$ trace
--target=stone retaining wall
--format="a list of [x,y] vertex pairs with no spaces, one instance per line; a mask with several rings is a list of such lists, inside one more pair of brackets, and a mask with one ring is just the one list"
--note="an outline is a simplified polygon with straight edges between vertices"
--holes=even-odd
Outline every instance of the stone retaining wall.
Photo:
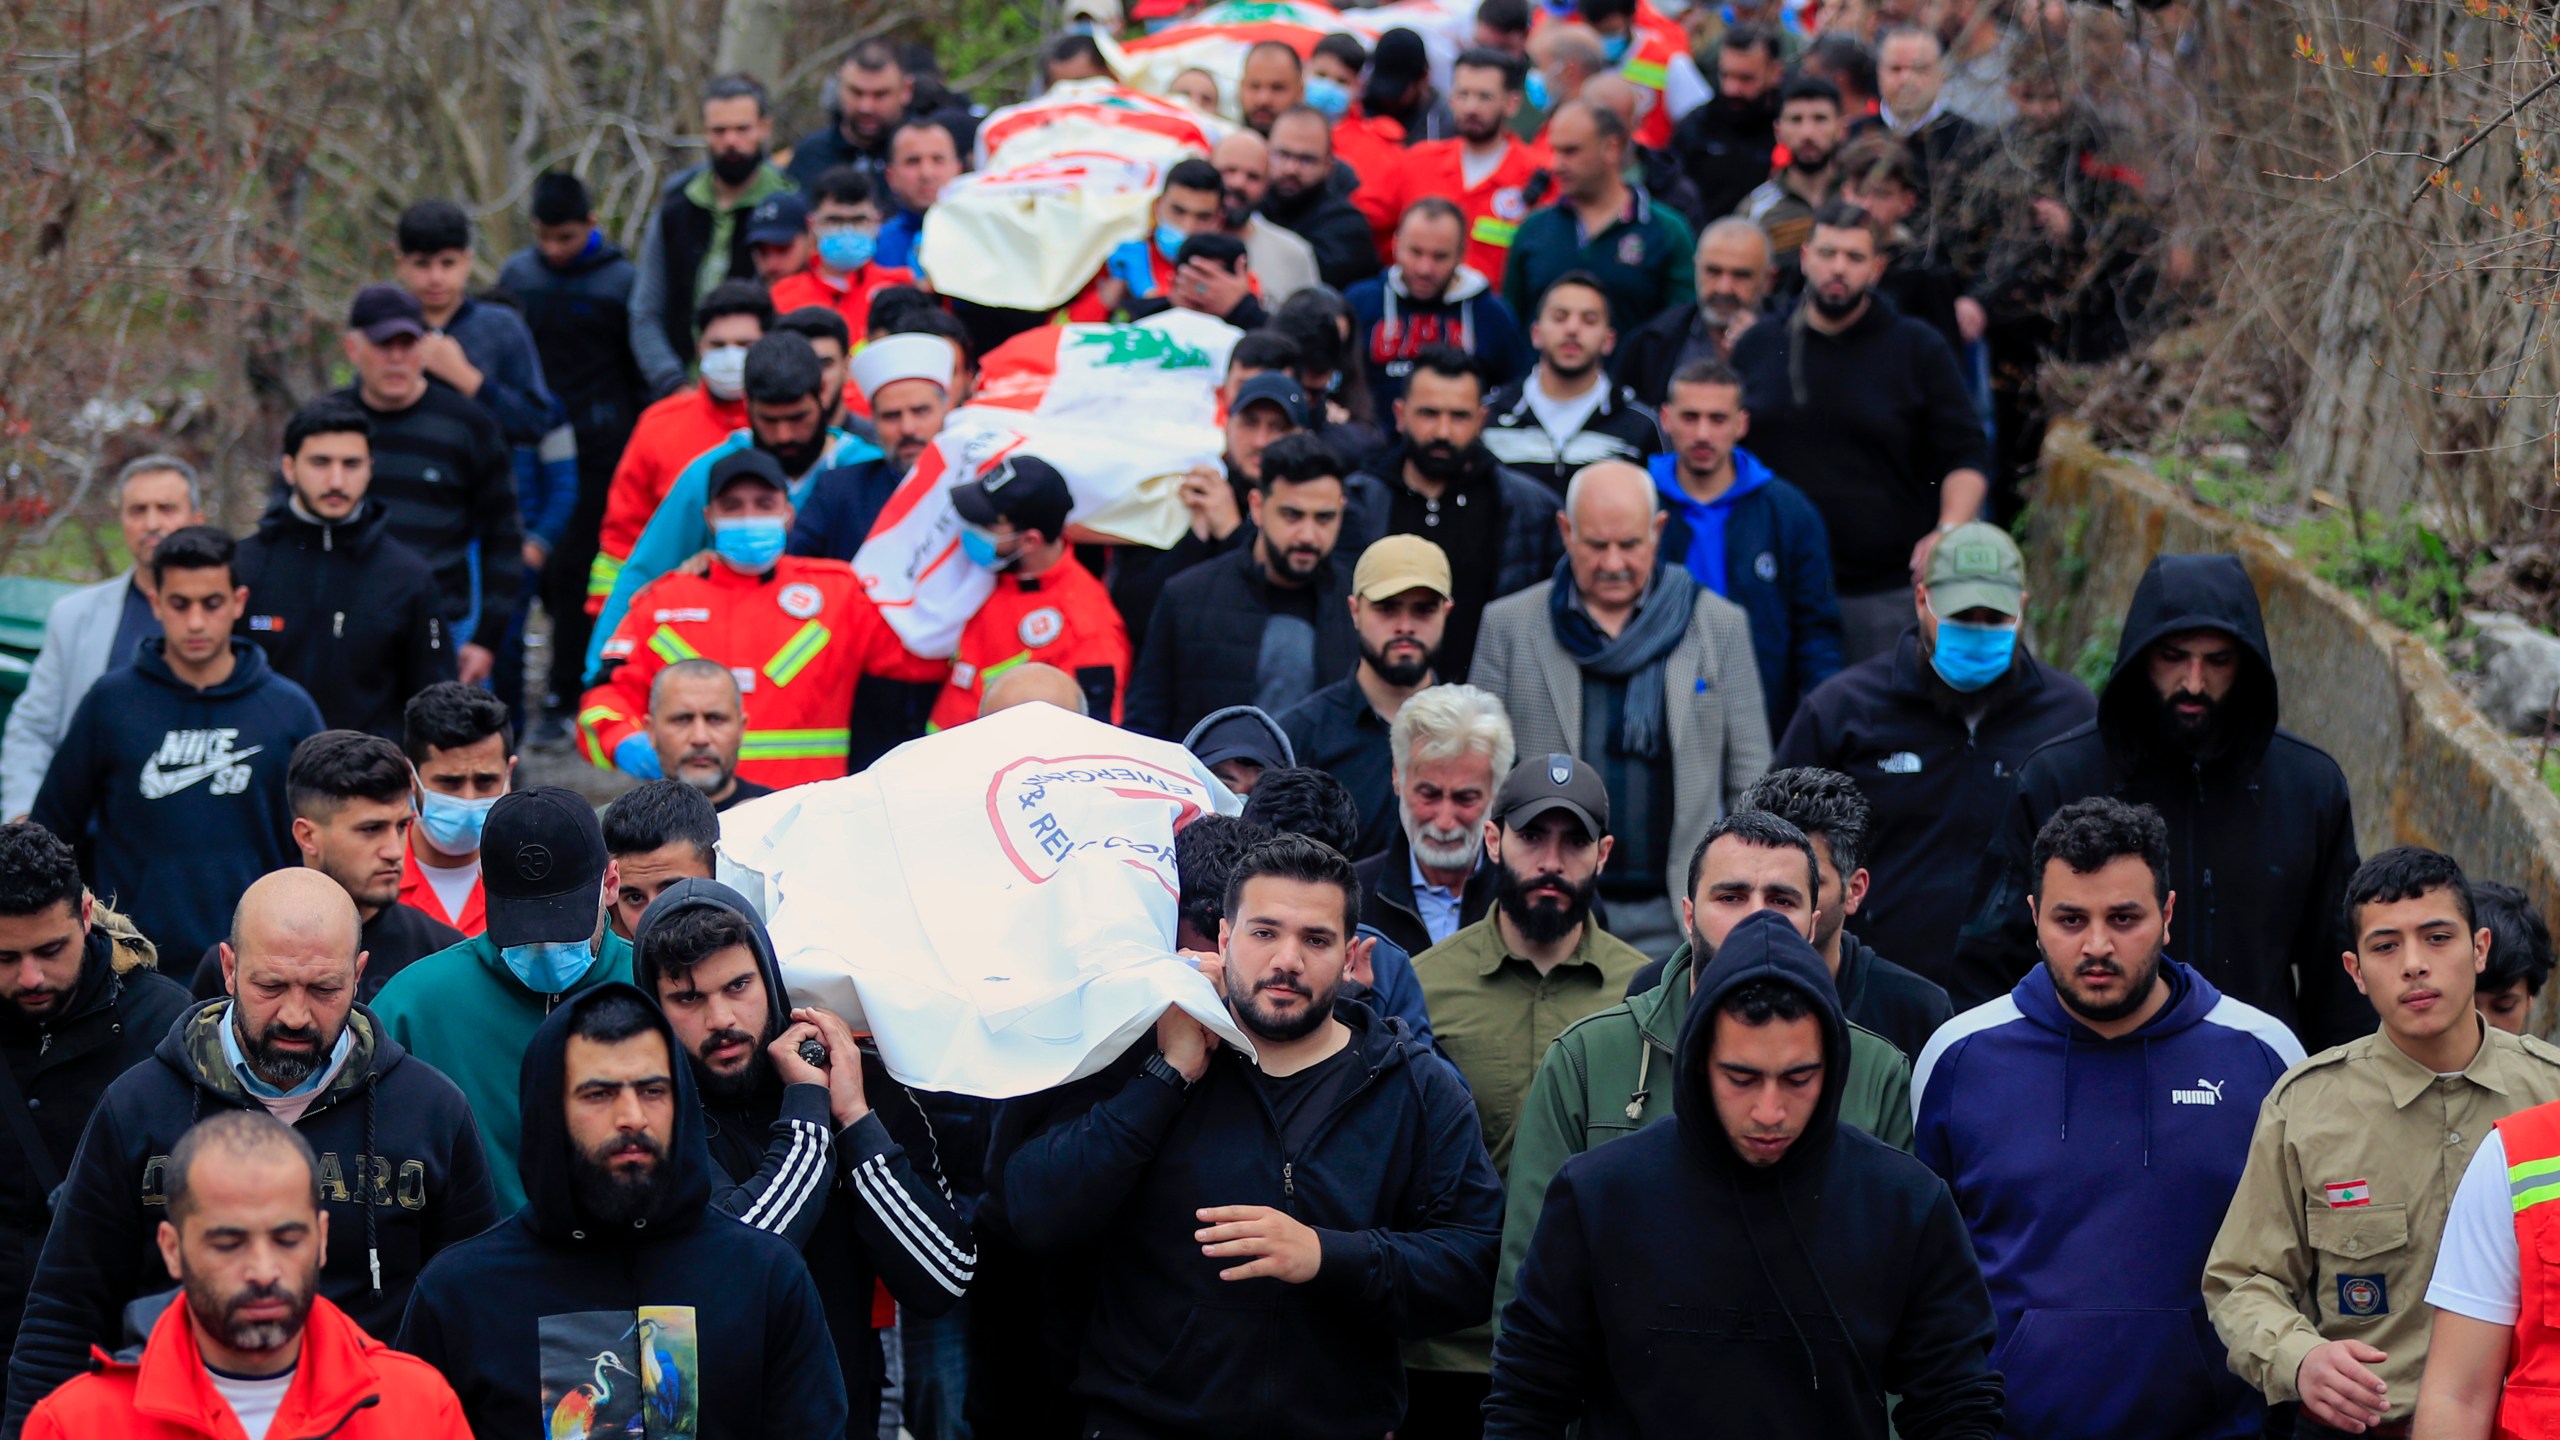
[[[2252,577],[2264,610],[2287,727],[2324,747],[2339,762],[2351,786],[2362,853],[2401,843],[2418,843],[2450,852],[2475,876],[2506,880],[2523,888],[2547,916],[2560,915],[2560,802],[2452,682],[2440,657],[2427,645],[2381,622],[2359,602],[2319,579],[2283,542],[2248,524],[2199,507],[2148,473],[2096,451],[2083,429],[2057,426],[2044,452],[2041,484],[2022,536],[2031,586],[2031,625],[2040,654],[2067,667],[2092,646],[2112,661],[2119,623],[2142,572],[2156,554],[2207,551],[2237,554]],[[2550,987],[2538,1008],[2537,1028],[2549,1034],[2560,987]]]

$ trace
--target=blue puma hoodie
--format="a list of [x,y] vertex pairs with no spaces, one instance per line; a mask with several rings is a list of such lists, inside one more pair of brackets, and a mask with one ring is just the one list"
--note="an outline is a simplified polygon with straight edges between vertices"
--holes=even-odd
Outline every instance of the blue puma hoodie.
[[2199,1287],[2207,1255],[2241,1176],[2261,1102],[2281,1074],[2304,1055],[2290,1031],[2260,1010],[2223,995],[2187,965],[2161,959],[2171,998],[2151,1020],[2127,1035],[2107,1040],[2068,1014],[2041,963],[2004,996],[1954,1017],[1925,1046],[1914,1070],[1915,1155],[1949,1183],[1990,1290],[2000,1335],[1991,1362],[2007,1379],[2004,1437],[2072,1436],[2077,1440],[2215,1440],[2259,1434],[2262,1400],[2230,1372]]

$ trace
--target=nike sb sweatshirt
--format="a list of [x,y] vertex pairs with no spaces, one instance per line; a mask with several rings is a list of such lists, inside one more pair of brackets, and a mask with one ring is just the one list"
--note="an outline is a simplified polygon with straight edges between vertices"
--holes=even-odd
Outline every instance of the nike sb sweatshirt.
[[230,641],[235,667],[227,680],[201,691],[181,681],[167,665],[161,637],[142,642],[133,665],[104,674],[80,703],[29,816],[78,848],[89,888],[127,914],[164,955],[195,956],[224,935],[239,895],[259,876],[298,862],[284,780],[293,747],[325,726],[309,694],[271,669],[262,648],[241,638]]

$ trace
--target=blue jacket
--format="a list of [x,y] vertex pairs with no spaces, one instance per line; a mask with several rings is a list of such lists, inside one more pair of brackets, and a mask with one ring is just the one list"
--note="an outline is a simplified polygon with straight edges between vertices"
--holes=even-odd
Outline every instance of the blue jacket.
[[2263,1401],[2231,1372],[2202,1300],[2199,1278],[2243,1170],[2261,1103],[2283,1072],[2304,1056],[2289,1030],[2262,1011],[2223,995],[2187,965],[2163,958],[2171,999],[2136,1032],[2108,1041],[2069,1016],[2041,965],[2004,996],[1956,1016],[1925,1047],[1914,1071],[1915,1155],[1949,1182],[1989,1286],[2000,1332],[1992,1364],[2008,1379],[2006,1436],[2105,1440],[2218,1440],[2259,1434]]
[[468,360],[484,374],[481,389],[473,398],[499,425],[512,445],[533,445],[564,417],[546,383],[533,336],[520,312],[507,306],[466,298],[444,329],[461,345]]
[[[1800,699],[1843,668],[1841,625],[1832,577],[1828,533],[1819,513],[1799,489],[1776,476],[1747,450],[1734,450],[1734,485],[1711,505],[1691,500],[1678,482],[1673,454],[1654,455],[1648,464],[1668,516],[1661,552],[1686,563],[1696,581],[1742,608],[1747,615],[1772,737],[1783,733]],[[1721,546],[1710,543],[1720,530]]]
[[819,470],[810,480],[805,498],[798,503],[788,542],[789,554],[851,562],[906,475],[891,458],[876,456]]
[[[1317,1440],[1382,1435],[1398,1424],[1406,1397],[1397,1340],[1456,1330],[1489,1311],[1503,1202],[1469,1097],[1453,1068],[1357,1002],[1338,1002],[1335,1015],[1352,1029],[1349,1045],[1361,1067],[1299,1153],[1286,1154],[1250,1061],[1223,1046],[1188,1094],[1124,1064],[1095,1078],[1105,1098],[1013,1149],[996,1183],[1011,1231],[1035,1254],[1096,1260],[1098,1284],[1075,1390],[1106,1422],[1097,1433]],[[1200,1207],[1255,1204],[1280,1209],[1319,1231],[1323,1263],[1309,1284],[1218,1278],[1233,1261],[1205,1257],[1193,1237]]]
[[[84,876],[101,900],[111,900],[164,955],[195,956],[228,934],[234,906],[247,886],[263,875],[298,863],[284,778],[293,748],[326,726],[310,695],[270,667],[265,649],[244,638],[229,641],[235,667],[227,680],[200,691],[179,679],[167,664],[162,637],[145,639],[132,665],[106,673],[83,697],[28,817],[81,847]],[[83,843],[95,820],[95,841]]]

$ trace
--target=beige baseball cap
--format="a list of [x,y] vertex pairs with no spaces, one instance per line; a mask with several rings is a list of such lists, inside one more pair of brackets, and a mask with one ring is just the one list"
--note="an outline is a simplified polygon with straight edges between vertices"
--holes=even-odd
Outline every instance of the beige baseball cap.
[[1454,594],[1451,567],[1444,551],[1435,543],[1416,535],[1398,534],[1385,537],[1371,544],[1358,559],[1353,580],[1353,592],[1369,602],[1381,601],[1414,589],[1427,589],[1446,599]]

